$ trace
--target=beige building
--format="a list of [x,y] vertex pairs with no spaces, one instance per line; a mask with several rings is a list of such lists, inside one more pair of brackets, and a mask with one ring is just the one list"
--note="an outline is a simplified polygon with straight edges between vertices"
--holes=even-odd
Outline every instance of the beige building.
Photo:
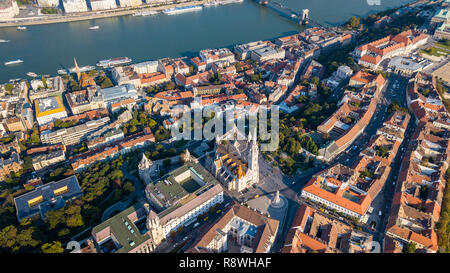
[[59,0],[37,0],[38,6],[41,7],[57,7],[59,4]]
[[117,4],[116,4],[115,0],[89,0],[92,11],[102,10],[113,9],[117,8]]
[[11,117],[6,120],[6,124],[9,131],[11,132],[22,131],[26,131],[26,127],[24,122],[21,118],[17,117]]
[[119,0],[119,3],[120,7],[134,7],[142,5],[142,0]]
[[7,0],[5,1],[1,0],[0,3],[0,19],[3,19],[12,18],[17,15],[19,14],[19,9],[17,4],[15,0]]

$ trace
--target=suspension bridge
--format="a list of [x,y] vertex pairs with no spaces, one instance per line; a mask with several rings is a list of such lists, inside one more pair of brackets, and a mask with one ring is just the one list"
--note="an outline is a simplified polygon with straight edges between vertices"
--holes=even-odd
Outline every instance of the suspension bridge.
[[276,12],[282,16],[287,18],[292,21],[298,24],[318,26],[318,27],[322,27],[322,25],[313,19],[309,18],[309,10],[304,8],[301,12],[297,12],[291,8],[287,4],[287,0],[253,0],[261,5],[266,7]]

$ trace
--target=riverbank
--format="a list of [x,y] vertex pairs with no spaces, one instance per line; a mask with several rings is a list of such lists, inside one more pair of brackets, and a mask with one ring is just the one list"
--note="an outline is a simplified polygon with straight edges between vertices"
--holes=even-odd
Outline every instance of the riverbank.
[[135,13],[139,11],[161,11],[165,9],[177,7],[182,7],[192,5],[200,5],[204,4],[207,0],[200,0],[196,1],[192,1],[176,4],[163,5],[155,6],[142,6],[134,8],[120,8],[111,10],[101,11],[96,11],[84,13],[79,13],[71,15],[62,15],[22,18],[15,18],[9,22],[0,22],[0,28],[5,27],[27,26],[32,25],[38,25],[60,23],[80,21],[96,19],[107,18],[119,16],[130,15]]

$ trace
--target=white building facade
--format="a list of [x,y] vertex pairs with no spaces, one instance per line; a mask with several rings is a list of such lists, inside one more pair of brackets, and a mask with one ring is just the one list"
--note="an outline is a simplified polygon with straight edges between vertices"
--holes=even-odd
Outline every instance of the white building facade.
[[7,19],[12,18],[17,15],[19,14],[19,9],[17,4],[15,0],[10,0],[12,1],[0,2],[0,19]]
[[38,6],[41,7],[55,7],[59,6],[59,0],[37,0]]
[[90,0],[90,4],[92,11],[105,10],[118,8],[117,7],[115,0]]
[[119,3],[120,7],[134,7],[139,6],[143,3],[142,2],[141,0],[119,0]]
[[88,12],[88,9],[86,1],[87,0],[63,0],[62,2],[65,13]]

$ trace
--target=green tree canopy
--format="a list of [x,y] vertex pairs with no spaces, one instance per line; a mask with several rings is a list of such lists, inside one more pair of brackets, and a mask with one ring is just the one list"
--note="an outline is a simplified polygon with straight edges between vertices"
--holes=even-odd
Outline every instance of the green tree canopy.
[[62,247],[62,246],[61,242],[57,241],[53,241],[52,243],[46,243],[41,246],[41,249],[43,253],[61,253],[65,250]]

